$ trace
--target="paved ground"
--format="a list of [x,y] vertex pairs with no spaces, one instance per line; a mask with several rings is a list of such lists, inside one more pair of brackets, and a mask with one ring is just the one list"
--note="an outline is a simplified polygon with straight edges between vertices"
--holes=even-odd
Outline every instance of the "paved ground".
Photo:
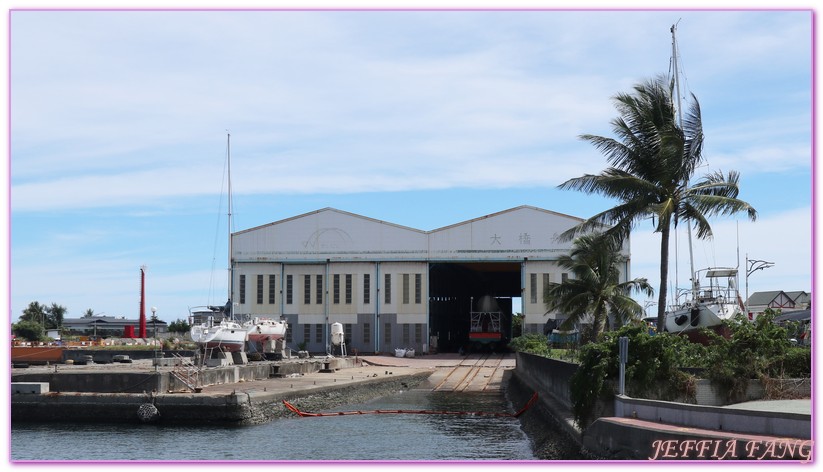
[[726,406],[723,408],[757,411],[775,411],[789,413],[811,414],[812,406],[812,399],[798,399],[796,400],[761,400],[745,402]]
[[297,374],[281,378],[273,378],[227,384],[210,385],[203,388],[202,394],[211,395],[225,395],[233,392],[237,393],[272,392],[308,391],[334,385],[344,385],[374,378],[430,373],[427,381],[417,387],[441,391],[484,392],[499,391],[502,386],[503,371],[515,368],[515,358],[513,354],[486,356],[475,355],[461,356],[454,354],[440,354],[423,356],[412,358],[399,358],[387,356],[358,356],[356,366],[331,372],[315,372],[304,374]]

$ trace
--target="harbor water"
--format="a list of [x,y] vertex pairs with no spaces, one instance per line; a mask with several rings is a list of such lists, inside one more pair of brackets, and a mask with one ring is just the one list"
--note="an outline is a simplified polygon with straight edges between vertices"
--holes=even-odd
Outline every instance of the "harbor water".
[[[414,461],[535,460],[531,442],[516,418],[479,415],[395,414],[367,414],[323,417],[286,417],[262,425],[237,427],[122,424],[52,424],[14,423],[11,430],[11,461],[361,461]],[[502,394],[472,394],[411,390],[360,404],[347,405],[337,410],[427,410],[473,412],[512,412],[513,408]]]

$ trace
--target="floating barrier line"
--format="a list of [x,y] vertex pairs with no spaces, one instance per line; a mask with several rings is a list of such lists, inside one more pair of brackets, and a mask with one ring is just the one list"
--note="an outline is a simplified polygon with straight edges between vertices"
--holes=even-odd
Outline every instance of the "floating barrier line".
[[360,410],[322,413],[305,412],[300,410],[296,407],[283,399],[283,404],[291,411],[301,417],[317,417],[340,416],[354,415],[377,414],[423,414],[446,415],[486,416],[503,417],[518,417],[526,411],[538,401],[538,392],[534,392],[532,396],[529,400],[520,410],[515,413],[481,412],[453,411],[427,410],[372,410],[364,411]]

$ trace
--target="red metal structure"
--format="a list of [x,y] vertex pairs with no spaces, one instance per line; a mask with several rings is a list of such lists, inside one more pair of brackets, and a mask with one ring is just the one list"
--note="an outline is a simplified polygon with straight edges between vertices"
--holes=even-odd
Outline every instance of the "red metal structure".
[[141,266],[140,270],[141,272],[141,287],[140,308],[139,325],[139,329],[138,338],[146,338],[146,326],[145,303],[145,266]]

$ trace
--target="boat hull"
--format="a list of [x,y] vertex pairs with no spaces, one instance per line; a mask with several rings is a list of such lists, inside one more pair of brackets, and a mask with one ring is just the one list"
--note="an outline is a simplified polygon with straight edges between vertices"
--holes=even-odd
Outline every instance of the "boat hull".
[[287,323],[284,321],[268,319],[256,319],[244,324],[247,329],[247,341],[254,343],[262,343],[278,340],[284,338],[287,328]]
[[228,352],[239,352],[244,350],[247,332],[244,328],[239,325],[235,324],[228,325],[224,324],[216,324],[211,326],[205,325],[191,327],[191,339],[199,345],[209,349],[218,349]]
[[743,313],[738,304],[734,303],[702,303],[693,307],[689,306],[684,307],[666,314],[666,321],[665,325],[666,331],[673,333],[679,333],[699,330],[702,328],[714,328],[720,326],[724,321],[733,319],[738,314]]

